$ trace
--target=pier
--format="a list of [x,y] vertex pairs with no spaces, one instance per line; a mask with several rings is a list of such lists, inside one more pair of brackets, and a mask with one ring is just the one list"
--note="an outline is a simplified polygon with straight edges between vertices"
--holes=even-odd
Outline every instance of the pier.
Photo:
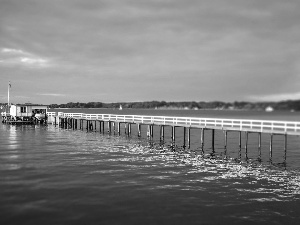
[[183,129],[183,148],[189,148],[191,143],[191,129],[199,129],[200,133],[199,137],[200,141],[200,146],[203,152],[205,140],[205,133],[209,132],[211,136],[211,146],[214,151],[215,144],[215,130],[221,130],[224,134],[224,148],[227,149],[227,140],[229,132],[238,132],[239,136],[238,141],[239,150],[242,148],[242,132],[245,136],[245,153],[247,157],[249,139],[249,135],[256,134],[258,139],[258,154],[261,155],[261,147],[262,143],[261,138],[262,134],[270,134],[269,145],[269,153],[270,159],[272,158],[273,146],[273,135],[283,135],[283,147],[286,158],[288,135],[300,135],[300,122],[288,121],[256,120],[208,118],[186,117],[153,116],[143,115],[128,115],[106,114],[92,114],[53,112],[47,112],[49,122],[56,126],[68,129],[77,129],[91,131],[96,131],[99,125],[98,132],[121,135],[121,124],[124,129],[124,133],[129,136],[132,134],[132,126],[135,125],[137,129],[137,136],[141,137],[141,126],[147,126],[147,137],[153,139],[155,125],[160,128],[158,129],[160,140],[165,139],[165,127],[168,126],[171,128],[171,139],[174,144],[176,140],[176,130],[180,128]]

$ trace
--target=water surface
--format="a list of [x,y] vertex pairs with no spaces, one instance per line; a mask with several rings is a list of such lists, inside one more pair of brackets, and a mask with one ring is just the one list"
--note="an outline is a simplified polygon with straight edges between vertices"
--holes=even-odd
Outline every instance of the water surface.
[[271,163],[268,158],[268,136],[264,137],[262,162],[257,161],[257,148],[256,139],[254,135],[249,150],[248,161],[243,148],[240,154],[234,134],[229,135],[229,145],[225,155],[221,132],[216,135],[216,148],[213,154],[210,144],[210,133],[206,134],[205,154],[201,153],[198,130],[193,131],[191,149],[183,148],[179,129],[177,142],[172,144],[167,129],[165,142],[161,144],[157,135],[151,141],[145,136],[146,126],[142,131],[142,138],[137,138],[135,127],[131,137],[111,135],[75,130],[66,130],[51,126],[20,126],[0,125],[0,224],[242,224],[297,224],[300,220],[300,196],[299,155],[298,151],[299,143],[298,137],[289,137],[287,163],[283,166],[282,140],[280,136],[275,138],[274,151],[274,158]]

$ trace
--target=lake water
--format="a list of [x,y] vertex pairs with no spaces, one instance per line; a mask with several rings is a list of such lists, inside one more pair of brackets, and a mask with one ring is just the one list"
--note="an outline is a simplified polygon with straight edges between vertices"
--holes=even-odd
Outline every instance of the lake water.
[[[244,148],[238,149],[237,133],[229,133],[227,151],[224,148],[223,132],[216,132],[215,151],[210,147],[211,137],[209,132],[205,133],[204,155],[200,148],[200,130],[192,130],[191,141],[191,149],[183,148],[182,129],[178,128],[176,143],[171,143],[171,131],[166,129],[164,142],[160,142],[158,135],[158,127],[154,127],[154,140],[149,140],[146,136],[146,126],[142,126],[142,137],[138,139],[136,127],[132,126],[132,135],[129,137],[124,134],[123,126],[121,136],[100,133],[75,130],[67,130],[52,126],[14,126],[0,124],[0,224],[7,224],[212,224],[298,224],[300,220],[300,170],[299,137],[288,136],[288,148],[286,162],[284,157],[282,136],[274,136],[274,149],[272,161],[268,157],[269,135],[263,135],[261,161],[257,160],[257,137],[254,133],[250,135],[248,154],[246,159]],[[234,113],[187,111],[134,110],[126,111],[89,109],[81,110],[75,112],[94,113],[150,114],[165,115],[211,117],[231,117],[291,120],[297,120],[298,115],[281,112],[271,114],[247,112]],[[59,111],[73,111],[64,109]]]

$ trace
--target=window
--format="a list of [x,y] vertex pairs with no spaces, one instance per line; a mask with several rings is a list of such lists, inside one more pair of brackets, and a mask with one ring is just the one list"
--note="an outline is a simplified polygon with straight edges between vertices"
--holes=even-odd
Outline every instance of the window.
[[26,113],[26,107],[21,107],[21,113]]

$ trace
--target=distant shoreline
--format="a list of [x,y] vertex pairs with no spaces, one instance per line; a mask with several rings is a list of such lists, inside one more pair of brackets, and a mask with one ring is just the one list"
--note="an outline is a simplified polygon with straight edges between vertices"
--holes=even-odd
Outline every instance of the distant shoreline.
[[119,109],[120,107],[123,109],[148,109],[171,110],[225,110],[252,111],[271,111],[275,110],[290,111],[300,111],[300,100],[288,100],[290,101],[272,102],[237,102],[239,101],[231,102],[223,102],[219,101],[205,102],[201,101],[201,102],[190,101],[176,102],[157,101],[135,102],[121,102],[113,103],[93,102],[83,103],[75,102],[70,102],[66,104],[51,104],[49,108],[96,108]]

